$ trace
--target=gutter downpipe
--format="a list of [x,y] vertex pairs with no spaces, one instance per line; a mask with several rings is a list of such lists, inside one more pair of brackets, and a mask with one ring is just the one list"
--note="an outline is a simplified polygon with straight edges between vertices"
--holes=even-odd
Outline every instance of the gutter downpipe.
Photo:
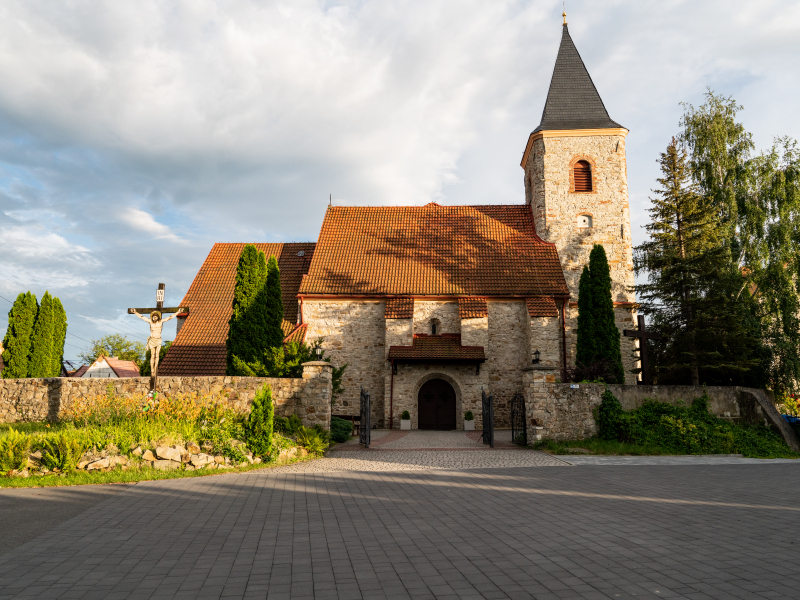
[[568,299],[565,298],[562,302],[561,327],[562,339],[562,384],[566,378],[567,359],[566,342],[565,325],[566,309],[568,305]]
[[390,387],[390,430],[394,429],[393,428],[393,388],[394,366],[394,359],[391,359],[391,375],[390,382],[391,380]]

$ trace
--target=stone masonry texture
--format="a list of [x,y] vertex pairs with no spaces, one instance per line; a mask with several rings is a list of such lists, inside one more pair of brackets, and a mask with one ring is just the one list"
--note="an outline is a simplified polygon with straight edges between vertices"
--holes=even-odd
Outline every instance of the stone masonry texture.
[[[158,381],[158,392],[164,394],[212,394],[226,397],[235,408],[244,409],[249,406],[256,391],[266,384],[271,386],[276,415],[285,416],[297,414],[306,426],[320,425],[326,428],[330,428],[332,374],[330,364],[314,362],[304,364],[303,378],[297,379],[236,377],[224,376],[192,377],[160,377]],[[57,420],[62,411],[68,408],[74,398],[104,395],[111,388],[116,395],[145,396],[149,390],[149,377],[134,378],[103,379],[86,378],[8,379],[0,380],[0,423],[10,423],[49,420]]]
[[[577,301],[579,278],[594,243],[602,244],[606,251],[611,272],[613,301],[619,303],[632,303],[636,301],[632,289],[634,281],[624,134],[615,130],[600,130],[597,134],[544,136],[535,141],[525,169],[526,201],[532,208],[538,236],[556,245],[573,303]],[[579,160],[585,160],[592,165],[593,192],[574,193],[571,180],[572,166]],[[634,353],[637,343],[633,338],[621,337],[622,358],[628,384],[635,383],[637,376],[629,372],[639,366]],[[577,320],[577,305],[570,309],[567,324],[568,364],[574,364]],[[619,329],[632,328],[636,313],[631,306],[620,306],[616,310]],[[591,215],[592,228],[578,228],[579,215]]]
[[308,326],[306,339],[310,342],[320,338],[324,340],[322,346],[337,367],[347,364],[342,383],[345,392],[335,400],[333,414],[358,415],[360,408],[360,391],[362,387],[370,393],[372,412],[371,419],[373,424],[381,428],[384,416],[384,380],[387,369],[385,357],[386,320],[384,316],[385,303],[381,301],[316,301],[306,300],[303,305],[303,317]]

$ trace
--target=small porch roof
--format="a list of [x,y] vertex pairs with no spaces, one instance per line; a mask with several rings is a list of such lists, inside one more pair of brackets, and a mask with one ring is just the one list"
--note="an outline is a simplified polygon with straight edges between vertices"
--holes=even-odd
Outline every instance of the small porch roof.
[[414,334],[412,346],[391,346],[389,350],[388,359],[400,362],[446,362],[481,363],[487,361],[483,346],[461,346],[461,334],[444,334],[438,335]]

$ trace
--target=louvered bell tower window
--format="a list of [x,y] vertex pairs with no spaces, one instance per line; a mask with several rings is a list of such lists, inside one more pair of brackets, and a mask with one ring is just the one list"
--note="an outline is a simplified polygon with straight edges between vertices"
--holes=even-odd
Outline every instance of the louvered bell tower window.
[[574,192],[592,192],[592,182],[591,165],[586,161],[581,160],[581,161],[576,162],[573,168],[574,184]]

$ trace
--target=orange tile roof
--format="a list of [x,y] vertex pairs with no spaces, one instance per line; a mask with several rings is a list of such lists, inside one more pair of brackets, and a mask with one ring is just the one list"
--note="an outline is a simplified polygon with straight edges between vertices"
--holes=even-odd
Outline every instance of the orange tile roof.
[[387,300],[385,310],[385,319],[406,319],[413,318],[414,304],[414,298],[391,298]]
[[569,294],[555,246],[538,239],[530,209],[527,205],[440,206],[433,203],[420,207],[328,207],[311,267],[299,290],[301,295],[517,296],[565,296]]
[[487,299],[477,298],[459,298],[459,314],[461,319],[477,318],[488,317]]
[[532,317],[559,317],[559,312],[552,297],[530,297],[526,298],[526,302],[529,314]]
[[[224,375],[226,368],[226,342],[233,297],[237,264],[245,243],[219,243],[214,245],[180,305],[189,307],[190,312],[159,369],[159,374],[166,376],[201,376]],[[288,336],[296,327],[298,305],[296,296],[302,277],[307,272],[315,247],[314,243],[257,244],[256,248],[265,252],[266,256],[276,256],[280,269],[284,313],[283,334]],[[302,251],[305,256],[297,256]]]
[[388,359],[402,361],[434,361],[457,362],[482,362],[486,360],[484,348],[480,346],[462,346],[460,334],[447,334],[437,335],[415,334],[412,346],[391,346],[389,350]]
[[295,327],[283,340],[284,344],[292,342],[304,342],[307,330],[308,324],[300,324]]

